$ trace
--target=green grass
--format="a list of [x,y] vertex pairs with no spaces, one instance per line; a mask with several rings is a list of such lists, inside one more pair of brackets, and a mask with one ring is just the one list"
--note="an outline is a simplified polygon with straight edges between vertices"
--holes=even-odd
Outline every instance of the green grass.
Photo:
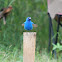
[[0,51],[0,62],[21,62],[19,61],[23,62],[23,56],[22,51],[18,50],[16,47],[12,50],[14,51],[10,51],[10,48],[4,51]]
[[[3,49],[0,49],[0,62],[23,62],[23,50],[19,50],[17,47],[13,47],[15,48],[11,51],[11,45],[9,48],[4,51]],[[44,48],[41,52],[42,53],[36,52],[35,57],[35,62],[62,62],[62,59],[59,55],[58,59],[56,59],[52,58],[51,54],[48,54]]]

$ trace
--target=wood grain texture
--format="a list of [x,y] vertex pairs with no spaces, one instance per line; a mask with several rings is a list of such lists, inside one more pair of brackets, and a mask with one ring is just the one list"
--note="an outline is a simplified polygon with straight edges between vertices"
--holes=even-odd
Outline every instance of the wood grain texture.
[[36,32],[24,32],[23,35],[23,62],[34,62],[35,60],[35,50],[36,38]]

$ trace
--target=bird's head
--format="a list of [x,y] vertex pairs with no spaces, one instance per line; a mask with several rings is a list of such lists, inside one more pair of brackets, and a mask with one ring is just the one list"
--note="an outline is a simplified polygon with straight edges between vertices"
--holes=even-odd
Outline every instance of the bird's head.
[[9,12],[13,9],[12,6],[9,6],[9,7],[5,9],[4,13],[8,13]]
[[31,21],[31,17],[27,17],[26,21]]
[[10,6],[7,8],[13,9],[12,6]]

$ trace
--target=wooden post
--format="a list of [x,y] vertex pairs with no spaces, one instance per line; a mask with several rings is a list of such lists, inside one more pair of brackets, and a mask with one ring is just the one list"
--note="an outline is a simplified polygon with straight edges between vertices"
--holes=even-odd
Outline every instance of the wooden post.
[[23,35],[23,62],[34,62],[35,60],[35,50],[36,38],[36,32],[24,32]]

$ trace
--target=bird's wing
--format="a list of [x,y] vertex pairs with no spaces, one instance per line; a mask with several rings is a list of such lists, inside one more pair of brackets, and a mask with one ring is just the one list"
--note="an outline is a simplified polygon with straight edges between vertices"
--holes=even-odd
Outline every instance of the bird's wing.
[[32,23],[33,27],[38,27],[37,24],[33,24]]
[[[37,27],[37,24],[35,24],[32,22],[31,22],[33,26],[33,27]],[[25,22],[21,25],[24,26],[24,24],[27,22]]]
[[24,24],[27,22],[25,22],[21,25],[24,26]]
[[9,8],[2,8],[0,11],[0,19],[3,17],[5,17],[6,19],[6,15],[13,9]]
[[8,7],[9,8],[4,8],[3,12],[4,10],[4,13],[8,13],[11,12],[12,8]]
[[37,24],[35,24],[32,22],[33,27],[37,27]]
[[24,26],[24,24],[21,25]]

